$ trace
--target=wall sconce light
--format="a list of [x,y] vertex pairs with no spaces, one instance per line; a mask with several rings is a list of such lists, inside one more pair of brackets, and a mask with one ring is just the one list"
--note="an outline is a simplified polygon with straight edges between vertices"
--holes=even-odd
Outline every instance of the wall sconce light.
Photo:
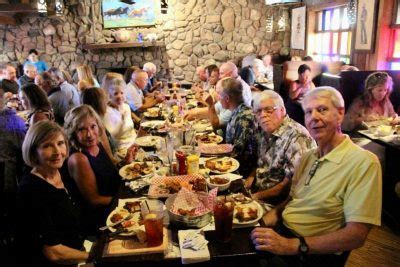
[[278,27],[277,31],[280,32],[285,31],[286,25],[286,20],[283,13],[281,12],[278,22]]
[[161,7],[161,14],[167,14],[168,8],[168,0],[162,0],[160,1]]
[[59,16],[63,14],[64,10],[64,1],[62,0],[37,0],[37,7],[39,12],[44,15],[51,16],[55,15]]
[[266,32],[270,32],[269,33],[273,32],[273,22],[274,24],[273,17],[274,19],[272,9],[270,8],[267,15],[266,16],[266,24],[265,29],[266,27]]

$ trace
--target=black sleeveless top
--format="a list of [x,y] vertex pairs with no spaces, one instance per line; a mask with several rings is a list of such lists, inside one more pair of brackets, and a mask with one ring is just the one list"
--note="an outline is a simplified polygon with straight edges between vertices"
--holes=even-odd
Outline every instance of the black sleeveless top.
[[[99,152],[97,156],[93,156],[85,151],[81,151],[87,158],[96,178],[96,183],[99,195],[115,197],[121,182],[121,178],[117,170],[101,144],[99,144]],[[84,225],[85,229],[88,234],[93,234],[99,226],[104,225],[107,217],[110,211],[108,207],[92,207],[85,199],[80,192],[73,180],[71,180],[74,193],[81,204],[84,216]],[[78,152],[77,150],[72,148],[71,151],[71,155]]]

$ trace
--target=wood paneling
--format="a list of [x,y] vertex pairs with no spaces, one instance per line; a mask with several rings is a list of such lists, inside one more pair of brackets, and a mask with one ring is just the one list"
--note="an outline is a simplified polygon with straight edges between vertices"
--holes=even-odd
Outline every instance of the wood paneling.
[[357,267],[362,266],[366,267],[371,266],[400,266],[400,236],[394,234],[391,230],[384,226],[382,227],[373,227],[370,232],[368,237],[363,247],[352,251],[350,255],[346,264],[346,267]]

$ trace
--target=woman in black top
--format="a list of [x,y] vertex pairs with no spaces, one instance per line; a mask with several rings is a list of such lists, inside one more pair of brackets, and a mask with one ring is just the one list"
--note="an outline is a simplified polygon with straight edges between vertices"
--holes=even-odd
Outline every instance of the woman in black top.
[[89,256],[87,252],[82,250],[84,238],[80,227],[78,209],[64,185],[62,177],[59,171],[68,155],[68,145],[66,136],[61,128],[56,123],[48,121],[41,121],[30,127],[22,147],[23,158],[26,164],[32,167],[31,172],[25,175],[18,189],[18,213],[20,217],[17,221],[20,225],[18,229],[17,238],[20,250],[25,252],[18,260],[21,266],[48,266],[56,264],[74,264],[87,261]]
[[108,208],[111,204],[112,198],[116,195],[121,179],[116,168],[104,149],[100,142],[101,135],[105,133],[101,120],[94,110],[89,105],[82,105],[72,109],[66,114],[64,127],[72,147],[70,156],[68,160],[68,169],[70,174],[73,179],[77,192],[83,203],[84,211],[86,222],[86,230],[92,232],[101,225],[105,224],[106,217],[109,212]]

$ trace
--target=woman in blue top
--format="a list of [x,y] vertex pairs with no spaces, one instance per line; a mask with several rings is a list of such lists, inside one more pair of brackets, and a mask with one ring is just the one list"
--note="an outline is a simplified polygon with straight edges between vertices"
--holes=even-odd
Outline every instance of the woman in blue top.
[[47,71],[48,69],[47,64],[39,59],[39,54],[37,50],[36,49],[32,49],[29,51],[28,58],[24,64],[24,65],[29,63],[30,64],[34,65],[36,68],[38,73],[40,74],[44,71]]

